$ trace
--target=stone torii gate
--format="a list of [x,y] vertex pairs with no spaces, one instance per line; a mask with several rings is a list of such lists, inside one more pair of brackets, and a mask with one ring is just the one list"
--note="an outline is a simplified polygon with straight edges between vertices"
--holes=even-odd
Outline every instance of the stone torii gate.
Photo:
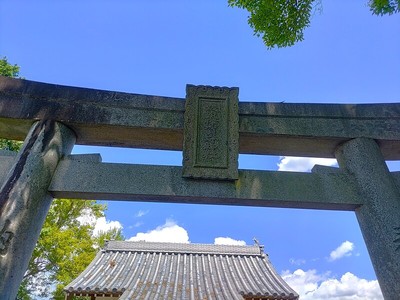
[[[18,155],[3,151],[0,156],[0,299],[14,299],[38,237],[52,198],[102,199],[274,207],[355,211],[380,285],[385,299],[400,299],[400,173],[388,171],[385,160],[400,160],[400,104],[374,104],[352,105],[264,103],[238,102],[238,89],[188,85],[186,99],[122,93],[63,86],[0,77],[0,138],[26,140]],[[69,155],[74,143],[88,145],[116,146],[155,149],[183,150],[183,167],[179,167],[102,163],[100,155]],[[308,173],[238,170],[237,153],[337,158],[340,168],[316,166]]]

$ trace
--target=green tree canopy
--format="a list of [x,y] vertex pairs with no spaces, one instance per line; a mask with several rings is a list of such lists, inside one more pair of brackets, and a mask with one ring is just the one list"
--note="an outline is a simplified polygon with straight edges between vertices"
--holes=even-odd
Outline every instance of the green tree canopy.
[[[255,36],[262,37],[265,45],[269,48],[291,46],[298,42],[303,40],[304,36],[304,31],[310,24],[310,19],[313,12],[321,10],[322,0],[228,0],[228,4],[233,7],[237,7],[245,9],[250,13],[248,20],[249,25],[253,28]],[[387,15],[400,12],[400,0],[370,0],[368,2],[371,12],[376,15]]]
[[[0,75],[10,77],[14,77],[14,78],[19,76],[20,67],[17,65],[11,65],[8,61],[6,57],[3,57],[0,61]],[[22,145],[22,142],[18,141],[11,140],[5,139],[0,138],[0,149],[14,151],[18,151]]]
[[21,141],[17,141],[5,139],[0,139],[0,149],[12,151],[18,151],[22,145],[22,143]]
[[83,210],[89,210],[97,216],[101,216],[104,208],[92,201],[79,201],[67,199],[55,199],[51,206],[41,231],[40,236],[35,248],[27,271],[24,276],[22,287],[24,294],[45,296],[50,294],[50,290],[54,284],[57,284],[57,291],[62,289],[61,285],[66,284],[72,281],[73,277],[80,273],[93,258],[95,254],[96,250],[93,246],[94,242],[92,238],[92,226],[80,223],[78,218]]
[[4,58],[0,59],[0,75],[10,77],[18,77],[20,68],[18,65],[11,65],[8,61],[6,57],[2,57]]
[[[85,201],[81,200],[61,199],[55,199],[51,206],[42,229],[39,239],[35,248],[22,284],[19,291],[19,299],[31,299],[35,294],[44,297],[52,294],[51,299],[64,299],[63,287],[69,283],[81,273],[93,259],[101,247],[104,246],[104,241],[110,239],[123,240],[121,229],[117,228],[106,231],[95,236],[93,233],[95,220],[100,217],[104,217],[105,206],[97,203],[92,200]],[[56,286],[55,292],[53,287]]]

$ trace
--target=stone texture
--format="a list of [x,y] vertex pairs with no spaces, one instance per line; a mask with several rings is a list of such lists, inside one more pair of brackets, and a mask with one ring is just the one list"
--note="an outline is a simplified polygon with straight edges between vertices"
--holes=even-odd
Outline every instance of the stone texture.
[[238,124],[238,88],[199,86],[187,85],[186,92],[187,92],[186,101],[184,133],[183,158],[183,176],[190,178],[203,178],[212,179],[233,180],[238,178],[238,141],[239,137]]
[[62,156],[70,152],[75,140],[75,136],[68,128],[54,121],[42,121],[34,124],[26,139],[24,144],[6,178],[2,185],[0,193],[0,299],[9,300],[15,300],[19,286],[27,267],[52,199],[48,192],[49,185],[58,162]]
[[399,300],[400,290],[400,193],[393,176],[389,172],[378,145],[373,139],[359,138],[349,141],[337,149],[336,154],[340,167],[351,175],[351,179],[360,196],[363,200],[364,204],[355,210],[356,215],[374,267],[384,298],[390,300]]
[[102,163],[87,161],[79,161],[68,157],[60,161],[49,189],[50,193],[57,198],[97,199],[166,202],[229,205],[272,207],[305,208],[343,210],[354,210],[363,204],[363,200],[349,182],[349,175],[344,172],[334,172],[327,174],[319,174],[246,170],[239,170],[239,178],[235,181],[194,180],[182,178],[182,167]]
[[[14,139],[24,139],[33,122],[40,119],[50,118],[63,123],[77,133],[77,144],[176,150],[182,150],[183,142],[185,99],[97,90],[48,84],[0,76],[0,137]],[[335,149],[341,144],[354,137],[361,136],[378,140],[384,159],[400,159],[400,104],[359,104],[355,105],[337,104],[254,103],[240,101],[239,106],[239,153],[323,157],[334,157]]]
[[15,159],[16,153],[13,154],[15,154],[14,156],[10,155],[4,155],[4,157],[2,152],[0,155],[0,188],[2,185],[6,180],[8,175],[8,173],[14,164],[15,163]]
[[[384,160],[400,159],[400,104],[376,104],[354,105],[268,103],[239,103],[239,153],[328,157],[337,156],[341,171],[316,167],[313,174],[302,174],[278,172],[240,171],[237,181],[189,180],[181,177],[182,169],[178,167],[136,166],[97,163],[99,158],[63,160],[58,167],[50,188],[51,195],[64,197],[177,202],[351,210],[355,211],[385,298],[398,300],[400,271],[400,175],[388,173]],[[185,99],[121,93],[61,86],[0,77],[0,137],[15,139],[23,139],[34,121],[49,119],[62,122],[65,126],[47,120],[35,125],[9,174],[2,179],[4,183],[0,195],[0,299],[13,299],[39,232],[50,202],[47,187],[59,159],[73,144],[73,134],[66,127],[74,130],[79,144],[183,150]],[[209,169],[208,162],[215,162],[213,170],[225,168],[225,157],[229,157],[230,145],[221,148],[217,141],[224,140],[222,128],[224,104],[204,101],[199,112],[209,121],[196,126],[202,133],[191,138],[206,142],[211,151],[201,152],[194,164]],[[7,170],[14,159],[8,156],[2,170]],[[211,174],[211,178],[221,178],[225,176]],[[84,181],[88,177],[93,177],[94,181]],[[213,115],[208,112],[220,111]],[[189,122],[197,119],[194,115]]]

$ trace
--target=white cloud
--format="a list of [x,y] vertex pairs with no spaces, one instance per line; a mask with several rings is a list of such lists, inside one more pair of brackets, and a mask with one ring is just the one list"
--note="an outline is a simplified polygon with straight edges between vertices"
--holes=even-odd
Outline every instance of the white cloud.
[[108,231],[115,228],[117,229],[121,229],[123,228],[122,224],[118,221],[107,221],[105,217],[101,217],[97,219],[94,227],[93,234],[95,236],[102,232]]
[[96,222],[96,218],[91,211],[92,210],[85,208],[87,209],[83,209],[80,216],[77,218],[78,222],[82,225],[90,225],[94,226],[95,222]]
[[329,257],[328,260],[330,261],[334,261],[341,258],[348,256],[351,256],[354,249],[354,245],[352,242],[346,241],[341,244],[341,245],[331,252]]
[[278,170],[281,171],[289,171],[304,172],[310,172],[314,165],[318,164],[319,165],[333,166],[337,165],[337,163],[336,159],[316,158],[296,157],[282,156],[284,157],[280,157],[280,160],[278,164]]
[[289,285],[291,287],[300,295],[300,299],[305,299],[306,295],[315,291],[318,287],[318,283],[327,276],[318,274],[316,270],[309,270],[305,272],[301,268],[291,273],[288,271],[283,271],[282,277]]
[[358,278],[358,277],[351,273],[347,272],[342,276],[340,280],[332,279],[322,282],[320,286],[314,295],[323,299],[336,298],[345,300],[346,299],[383,299],[377,280],[368,281],[368,280]]
[[242,240],[236,240],[229,237],[218,237],[214,239],[214,244],[219,245],[239,245],[243,246],[246,245],[246,242]]
[[288,271],[283,272],[282,276],[285,281],[300,295],[300,299],[305,300],[313,299],[314,300],[333,299],[342,300],[382,300],[383,298],[377,280],[373,280],[369,281],[364,279],[359,278],[350,272],[345,273],[339,280],[335,278],[329,278],[329,273],[323,274],[318,274],[316,270],[312,270],[304,271],[299,269],[291,273]]
[[144,223],[139,221],[134,224],[129,226],[128,228],[131,229],[139,227],[143,225]]
[[136,219],[137,218],[139,218],[149,213],[149,210],[146,211],[140,210],[135,214]]
[[306,260],[304,259],[298,259],[290,258],[289,260],[290,264],[299,266],[305,264],[306,264]]
[[186,243],[190,243],[188,233],[184,228],[180,226],[173,220],[167,218],[166,223],[156,228],[145,233],[141,232],[138,233],[134,236],[127,240],[132,241],[138,241],[159,242],[165,242]]
[[105,217],[102,217],[98,218],[94,215],[93,214],[90,209],[85,209],[82,213],[77,219],[82,225],[90,225],[94,227],[93,234],[94,236],[98,236],[100,232],[103,232],[108,231],[114,228],[121,229],[123,228],[122,224],[118,221],[107,221]]

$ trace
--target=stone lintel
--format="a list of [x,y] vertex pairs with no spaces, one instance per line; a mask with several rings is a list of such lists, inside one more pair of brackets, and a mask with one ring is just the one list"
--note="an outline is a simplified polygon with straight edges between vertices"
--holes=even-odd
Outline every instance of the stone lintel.
[[217,179],[224,180],[234,180],[238,178],[238,149],[239,145],[238,141],[239,137],[238,124],[238,88],[202,86],[187,85],[186,92],[186,99],[183,152],[183,176],[189,178]]
[[239,170],[239,179],[233,182],[229,181],[191,180],[182,177],[182,167],[104,163],[98,163],[89,161],[81,162],[65,158],[59,164],[49,189],[53,197],[60,198],[139,201],[227,205],[318,209],[339,210],[354,210],[363,203],[354,191],[347,174],[321,174],[265,171]]
[[17,153],[15,151],[0,149],[0,156],[9,156],[13,157],[17,156]]
[[95,162],[99,163],[102,162],[102,158],[100,154],[96,153],[94,154],[75,154],[67,155],[65,158],[65,159],[70,160],[72,160],[80,162]]
[[311,170],[312,173],[319,174],[330,174],[335,173],[343,171],[336,167],[327,166],[323,165],[320,165],[316,164],[316,166],[315,164]]
[[16,153],[14,152],[15,155],[4,155],[2,152],[0,155],[0,186],[3,184],[7,177],[7,176],[13,165],[15,163]]
[[[146,95],[142,95],[48,84],[0,76],[0,137],[23,140],[35,120],[50,118],[61,122],[77,133],[77,144],[173,150],[182,150],[185,106],[185,99]],[[400,104],[311,104],[239,102],[239,153],[315,157],[334,157],[335,149],[341,144],[357,136],[371,138],[377,141],[386,160],[400,159]]]

